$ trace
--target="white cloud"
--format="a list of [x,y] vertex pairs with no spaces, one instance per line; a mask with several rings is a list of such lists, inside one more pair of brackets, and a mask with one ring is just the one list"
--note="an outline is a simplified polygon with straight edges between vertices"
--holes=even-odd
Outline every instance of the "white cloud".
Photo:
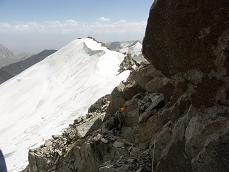
[[99,21],[104,22],[108,22],[112,20],[110,19],[111,18],[101,17],[100,16]]
[[59,48],[74,39],[81,37],[92,36],[99,40],[106,42],[111,41],[142,39],[144,35],[146,25],[146,21],[129,22],[125,20],[121,20],[117,21],[109,20],[109,23],[107,18],[99,18],[103,20],[100,20],[92,22],[79,22],[75,20],[71,19],[62,21],[57,20],[55,21],[31,22],[0,22],[0,42],[4,44],[10,48],[20,51],[24,51],[41,50],[47,48]]
[[[146,21],[133,22],[129,22],[125,20],[122,20],[105,23],[99,21],[97,22],[78,22],[74,20],[70,19],[72,20],[58,21],[59,20],[55,21],[33,22],[20,22],[12,23],[0,22],[0,33],[18,33],[16,34],[25,33],[40,33],[45,34],[62,33],[66,34],[73,33],[86,33],[90,34],[91,32],[95,33],[101,33],[105,32],[114,33],[131,32],[133,33],[144,32],[145,27],[146,25]],[[108,21],[107,18],[106,21]]]

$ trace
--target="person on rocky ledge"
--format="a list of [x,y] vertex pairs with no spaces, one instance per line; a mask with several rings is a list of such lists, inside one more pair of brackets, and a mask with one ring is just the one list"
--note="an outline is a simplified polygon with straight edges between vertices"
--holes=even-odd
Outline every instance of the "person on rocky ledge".
[[5,159],[1,150],[0,148],[0,172],[7,172],[7,169]]
[[120,108],[114,115],[114,135],[119,135],[121,133],[121,129],[123,125],[124,118],[127,107],[128,106],[124,106]]

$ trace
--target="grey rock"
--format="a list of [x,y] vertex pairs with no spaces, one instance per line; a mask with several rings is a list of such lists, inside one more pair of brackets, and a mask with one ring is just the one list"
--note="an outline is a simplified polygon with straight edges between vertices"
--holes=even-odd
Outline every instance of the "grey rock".
[[[228,22],[229,18],[227,14],[229,10],[227,0],[213,1],[201,1],[193,3],[193,1],[184,1],[186,0],[178,1],[178,0],[171,2],[168,0],[158,0],[154,2],[150,12],[148,23],[145,36],[143,43],[143,54],[156,68],[168,76],[191,69],[198,69],[205,73],[217,68],[216,66],[221,66],[219,65],[215,65],[215,60],[221,57],[221,52],[226,50],[226,46],[222,46],[223,42],[219,45],[219,37],[226,37],[225,33],[228,28]],[[217,49],[215,53],[213,49]]]
[[117,148],[124,148],[124,143],[120,141],[115,141],[113,144],[114,147]]
[[150,105],[145,111],[145,112],[142,113],[139,118],[139,123],[146,121],[149,117],[153,115],[154,112],[161,108],[161,106],[165,105],[164,104],[163,102],[164,100],[164,96],[161,94],[152,94],[149,96],[149,100],[150,99],[152,103]]

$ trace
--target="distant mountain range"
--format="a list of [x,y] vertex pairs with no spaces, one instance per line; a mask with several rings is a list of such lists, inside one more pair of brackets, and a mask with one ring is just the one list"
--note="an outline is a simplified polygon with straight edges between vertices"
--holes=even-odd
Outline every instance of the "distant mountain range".
[[[0,84],[13,77],[20,73],[26,69],[37,63],[41,61],[50,55],[56,52],[56,50],[45,50],[41,52],[28,58],[18,62],[9,64],[10,65],[5,66],[0,69]],[[1,49],[5,51],[0,51],[2,52],[2,57],[6,57],[10,58],[9,57],[14,54],[9,51],[6,51],[9,49]],[[2,58],[0,58],[0,63],[2,60]],[[4,56],[3,56],[3,52],[4,52]]]
[[2,67],[18,61],[19,60],[15,57],[14,53],[7,48],[1,44],[0,45],[0,68]]
[[120,41],[110,42],[106,44],[107,47],[112,50],[116,50],[116,51],[124,48],[127,47],[132,46],[130,45],[137,43],[135,42],[140,42],[138,43],[142,44],[142,42],[138,40],[133,40],[135,41]]
[[107,43],[106,45],[109,49],[114,50],[120,52],[124,54],[130,54],[132,58],[133,59],[139,63],[147,60],[143,57],[142,52],[142,42],[138,40],[134,41],[130,41],[116,42]]

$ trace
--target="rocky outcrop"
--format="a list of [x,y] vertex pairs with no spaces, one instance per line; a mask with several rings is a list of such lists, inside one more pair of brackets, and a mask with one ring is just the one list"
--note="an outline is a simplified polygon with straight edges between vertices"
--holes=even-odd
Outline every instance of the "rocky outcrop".
[[142,64],[131,73],[127,81],[122,83],[114,89],[111,95],[102,98],[91,107],[88,114],[82,119],[77,120],[60,136],[56,136],[38,149],[29,151],[29,169],[33,172],[60,171],[73,172],[126,172],[130,171],[141,172],[153,171],[160,172],[227,172],[229,168],[229,101],[228,44],[229,40],[228,29],[228,2],[224,0],[214,1],[181,1],[156,0],[152,6],[143,46],[143,53],[152,64]]
[[135,61],[131,56],[132,55],[128,54],[124,57],[124,59],[120,65],[119,71],[117,72],[121,73],[127,70],[134,71],[132,70],[136,69],[136,67],[140,65],[140,64]]
[[[227,0],[211,1],[210,0],[204,1],[195,1],[187,0],[189,1],[182,0],[180,1],[176,0],[172,1],[166,0],[156,0],[151,8],[143,46],[143,54],[157,69],[170,76],[180,72],[185,72],[188,70],[196,69],[201,72],[208,73],[215,71],[226,73],[228,50],[228,35],[229,5]],[[218,71],[223,69],[223,71]]]
[[168,122],[161,131],[156,134],[152,140],[153,149],[154,165],[156,171],[168,172],[191,171],[228,171],[229,166],[227,165],[228,155],[223,152],[228,150],[227,145],[229,142],[227,134],[229,125],[229,106],[228,91],[229,79],[227,62],[229,57],[227,52],[229,47],[229,32],[228,28],[229,24],[229,6],[228,2],[224,0],[216,1],[178,1],[156,0],[151,9],[143,45],[143,54],[151,63],[156,69],[161,71],[169,79],[152,80],[147,88],[153,88],[157,86],[156,81],[160,83],[159,85],[166,85],[170,84],[170,89],[173,93],[166,107],[162,113],[164,123]]

